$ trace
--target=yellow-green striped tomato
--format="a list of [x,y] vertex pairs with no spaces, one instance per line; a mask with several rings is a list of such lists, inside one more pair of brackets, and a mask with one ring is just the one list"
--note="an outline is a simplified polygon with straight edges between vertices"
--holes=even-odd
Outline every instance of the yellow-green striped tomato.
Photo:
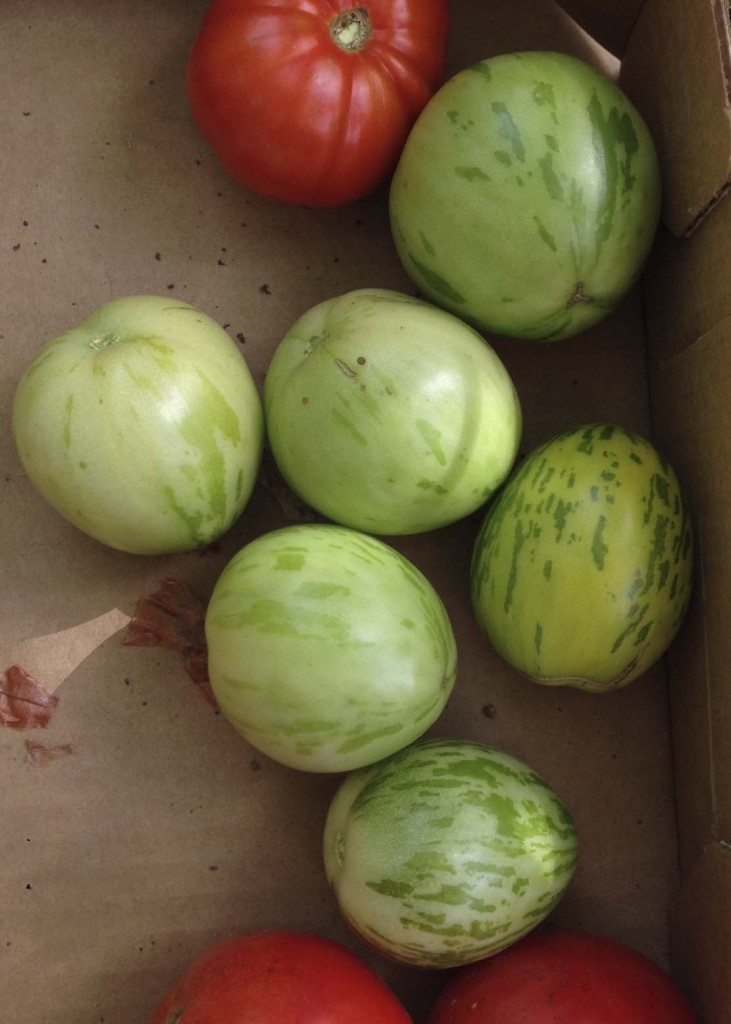
[[543,778],[516,757],[468,740],[424,739],[381,762],[347,775],[332,799],[324,827],[323,850],[326,873],[344,918],[358,935],[389,958],[421,967],[450,968],[485,958],[512,944],[544,920],[564,895],[572,876],[578,856],[577,832],[567,806]]
[[472,601],[476,617],[498,653],[517,669],[539,683],[601,691],[628,685],[657,661],[674,639],[686,612],[691,589],[693,549],[690,516],[674,470],[651,443],[634,432],[607,423],[584,425],[556,436],[529,453],[488,511],[474,546],[471,570]]
[[599,321],[618,304],[639,275],[656,233],[660,208],[660,175],[655,146],[644,120],[616,84],[584,62],[566,54],[534,51],[499,55],[459,72],[432,97],[412,129],[391,182],[390,204],[393,238],[404,267],[426,296],[487,331],[534,340],[550,340],[571,336]]
[[274,354],[265,378],[264,403],[268,436],[274,458],[286,480],[305,502],[335,522],[374,534],[401,535],[436,529],[467,516],[484,504],[508,475],[517,453],[522,425],[519,401],[510,376],[493,348],[472,328],[444,310],[401,293],[380,289],[360,289],[321,303],[306,312],[287,332]]
[[12,423],[15,442],[23,468],[39,493],[69,522],[106,545],[131,553],[156,554],[191,550],[206,545],[224,533],[241,514],[253,490],[263,448],[263,409],[253,378],[233,340],[214,320],[193,306],[170,297],[143,295],[116,299],[99,308],[82,323],[45,344],[22,378],[15,393]]
[[343,772],[388,756],[420,736],[439,716],[452,690],[456,674],[456,644],[447,611],[432,585],[410,561],[379,539],[333,524],[305,524],[272,531],[247,544],[227,565],[216,584],[209,603],[205,623],[210,681],[221,709],[230,722],[254,747],[287,766],[311,772]]

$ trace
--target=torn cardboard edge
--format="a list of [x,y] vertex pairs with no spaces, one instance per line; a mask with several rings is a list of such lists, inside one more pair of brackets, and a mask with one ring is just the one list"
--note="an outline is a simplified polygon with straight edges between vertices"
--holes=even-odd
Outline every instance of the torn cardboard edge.
[[596,41],[611,53],[620,58],[625,49],[645,0],[616,0],[610,5],[604,0],[596,0],[592,3],[588,3],[584,0],[558,0],[562,8]]
[[65,680],[102,644],[129,624],[130,616],[117,608],[113,608],[94,618],[55,632],[32,637],[10,644],[4,652],[8,663],[0,666],[1,670],[13,663],[42,682],[44,689],[53,695]]
[[[634,26],[622,59],[619,82],[645,118],[656,142],[663,175],[663,222],[675,236],[690,236],[731,189],[731,31],[726,0],[647,0]],[[708,54],[718,54],[718,60],[709,59]]]

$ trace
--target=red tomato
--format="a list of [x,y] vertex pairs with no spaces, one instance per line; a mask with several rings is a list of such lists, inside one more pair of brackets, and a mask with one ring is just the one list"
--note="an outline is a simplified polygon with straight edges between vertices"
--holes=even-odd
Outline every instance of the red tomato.
[[363,963],[343,946],[312,934],[286,931],[259,931],[236,936],[215,944],[194,961],[170,990],[152,1018],[151,1024],[376,1024],[412,1024],[408,1014],[384,983]]
[[442,80],[448,24],[448,0],[366,0],[359,5],[351,0],[214,0],[204,18],[189,59],[187,74],[188,102],[199,130],[230,175],[252,190],[279,202],[315,206],[332,206],[352,201],[373,191],[392,172],[413,121]]
[[433,1006],[426,1024],[593,1024],[694,1024],[695,1017],[685,996],[671,978],[649,959],[624,945],[594,935],[566,933],[534,934],[495,956],[462,969],[446,984]]

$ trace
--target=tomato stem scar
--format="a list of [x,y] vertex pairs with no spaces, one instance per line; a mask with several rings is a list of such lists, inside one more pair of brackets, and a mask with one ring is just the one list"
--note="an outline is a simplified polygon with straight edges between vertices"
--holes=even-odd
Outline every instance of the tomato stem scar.
[[578,303],[581,302],[593,303],[595,301],[593,297],[584,293],[584,281],[579,281],[573,294],[566,304],[566,308],[570,309]]
[[355,7],[338,13],[331,21],[329,27],[331,37],[337,46],[346,51],[353,52],[361,50],[365,45],[372,32],[372,24],[370,16],[366,7]]
[[105,332],[105,333],[94,336],[89,342],[90,347],[96,350],[99,350],[108,347],[121,341],[121,336],[115,332]]

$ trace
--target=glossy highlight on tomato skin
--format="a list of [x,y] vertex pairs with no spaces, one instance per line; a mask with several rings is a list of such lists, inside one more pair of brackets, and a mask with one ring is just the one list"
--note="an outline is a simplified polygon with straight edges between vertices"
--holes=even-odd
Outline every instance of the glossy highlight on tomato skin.
[[263,930],[239,934],[217,942],[192,961],[166,994],[149,1024],[315,1024],[412,1024],[410,1017],[400,1002],[378,975],[354,954],[338,943],[312,933],[284,930]]
[[[187,92],[190,109],[199,131],[228,173],[244,186],[275,202],[321,207],[340,205],[364,197],[376,189],[392,172],[412,124],[443,78],[448,19],[447,0],[372,0],[360,5],[344,0],[213,0],[192,48],[187,67]],[[363,16],[370,28],[352,50],[337,44],[331,29],[345,11]]]

